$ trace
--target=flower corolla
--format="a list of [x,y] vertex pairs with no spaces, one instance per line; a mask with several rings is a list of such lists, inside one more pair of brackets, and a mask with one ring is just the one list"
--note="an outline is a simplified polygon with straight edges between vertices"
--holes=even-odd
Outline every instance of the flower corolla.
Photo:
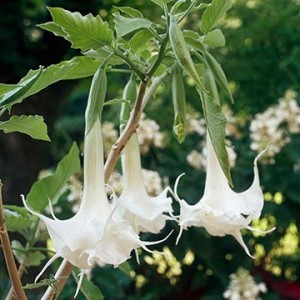
[[[262,152],[254,161],[254,179],[252,185],[246,191],[239,193],[232,190],[222,170],[208,133],[207,134],[207,170],[204,194],[198,203],[194,205],[190,205],[186,202],[178,197],[177,191],[178,179],[175,185],[175,196],[180,204],[180,213],[179,220],[180,232],[176,242],[178,242],[183,230],[191,226],[204,227],[208,233],[214,236],[219,236],[232,235],[244,249],[247,254],[252,257],[243,239],[240,230],[245,229],[253,231],[260,231],[250,226],[249,225],[254,218],[259,218],[263,207],[264,197],[260,187],[259,176],[257,165],[257,161]],[[273,228],[267,232],[274,230]]]
[[157,197],[150,197],[147,193],[142,175],[141,165],[140,152],[137,134],[133,134],[123,150],[122,159],[122,166],[124,178],[124,187],[119,199],[115,205],[116,213],[129,222],[137,233],[144,232],[158,233],[165,226],[166,220],[170,219],[170,215],[163,214],[166,213],[172,214],[171,198],[167,196],[169,188],[165,188]]
[[23,195],[23,202],[27,209],[33,214],[38,216],[45,224],[53,243],[56,253],[48,262],[38,276],[36,280],[53,261],[58,257],[62,257],[75,266],[81,269],[81,280],[85,271],[92,268],[96,262],[101,265],[106,264],[117,266],[126,261],[130,256],[131,251],[140,247],[148,250],[146,245],[154,244],[154,242],[142,242],[137,234],[126,220],[119,218],[109,203],[106,195],[104,179],[103,160],[103,144],[100,120],[98,119],[86,134],[84,148],[84,180],[82,200],[78,212],[72,218],[65,220],[60,220],[55,217],[50,204],[50,209],[53,219],[33,211],[27,206]]

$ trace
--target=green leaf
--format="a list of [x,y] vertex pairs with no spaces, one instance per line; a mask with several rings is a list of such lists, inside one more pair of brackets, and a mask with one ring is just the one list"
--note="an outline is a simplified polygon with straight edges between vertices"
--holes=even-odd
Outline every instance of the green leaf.
[[213,0],[211,4],[206,9],[203,14],[201,22],[201,26],[200,28],[203,33],[206,34],[210,31],[217,26],[220,20],[231,7],[234,1],[230,0]]
[[32,266],[39,266],[41,263],[46,257],[42,252],[38,251],[33,251],[29,250],[25,247],[18,241],[14,240],[11,244],[12,244],[13,252],[19,263],[25,263],[27,267]]
[[117,9],[121,12],[131,17],[132,18],[144,18],[143,14],[138,10],[131,7],[121,7],[115,6],[113,7]]
[[149,0],[159,6],[164,10],[164,5],[165,5],[171,2],[173,2],[176,0]]
[[[104,297],[101,291],[92,281],[88,280],[86,275],[84,275],[84,276],[80,290],[84,295],[86,300],[104,300]],[[78,279],[79,273],[78,271],[73,271],[73,276],[76,282],[78,283]]]
[[148,29],[152,26],[152,22],[146,19],[140,18],[128,18],[123,16],[118,13],[114,13],[115,17],[114,20],[117,37],[122,37],[129,33],[143,28],[144,29]]
[[[86,77],[91,76],[95,73],[101,63],[100,61],[96,61],[92,58],[80,56],[81,57],[75,57],[70,60],[51,65],[42,71],[38,77],[34,82],[30,89],[23,90],[23,93],[19,94],[17,98],[13,103],[19,103],[25,98],[37,93],[41,90],[52,84],[61,80],[66,80],[77,79]],[[35,79],[41,70],[30,70],[20,81],[17,85],[7,85],[6,88],[12,87],[11,91],[14,90],[13,93],[17,93],[20,86],[23,86],[30,81],[31,82]],[[3,96],[0,100],[0,104],[4,98]],[[13,89],[17,86],[16,90]]]
[[204,43],[211,48],[213,48],[224,47],[226,43],[225,40],[225,38],[221,30],[219,29],[215,29],[206,34],[203,38],[203,43]]
[[22,97],[31,89],[34,84],[42,74],[42,67],[40,67],[40,69],[36,71],[34,75],[27,79],[20,82],[17,87],[3,95],[3,96],[0,101],[0,106],[11,106],[16,103],[21,102]]
[[48,205],[49,199],[53,202],[55,202],[61,194],[70,176],[79,171],[80,169],[79,150],[75,142],[71,148],[68,154],[60,161],[54,174],[41,179],[33,184],[29,193],[26,198],[27,205],[35,211],[40,212]]
[[209,133],[212,143],[222,169],[230,185],[233,185],[230,171],[230,167],[228,155],[226,148],[225,141],[225,131],[226,119],[224,114],[221,109],[219,97],[215,81],[213,74],[210,69],[204,69],[204,79],[205,87],[208,91],[208,94],[198,89],[198,92],[201,98],[207,129]]
[[62,27],[53,22],[47,22],[42,24],[36,25],[43,29],[53,33],[57,36],[62,37],[67,39],[67,33],[64,31]]
[[134,35],[130,40],[130,45],[132,50],[135,51],[139,51],[139,52],[143,51],[146,46],[148,45],[149,41],[153,38],[153,34],[148,30],[141,30],[134,34]]
[[130,277],[131,277],[130,272],[132,270],[130,265],[127,260],[126,262],[125,260],[125,262],[120,265],[119,264],[119,269],[123,272]]
[[[53,22],[56,26],[52,25],[52,29],[54,29],[56,34],[62,36],[70,42],[71,42],[72,48],[84,50],[97,49],[101,47],[106,45],[110,45],[113,39],[113,31],[109,27],[107,23],[103,21],[99,14],[95,17],[91,14],[83,16],[78,12],[73,13],[68,11],[61,8],[55,8],[47,7],[53,19]],[[48,30],[49,28],[49,24],[48,26],[44,24],[44,28]],[[57,26],[63,30],[58,32]],[[63,36],[62,32],[65,32],[65,35]]]
[[65,278],[66,277],[61,277],[58,279],[53,278],[45,279],[44,279],[37,283],[31,284],[27,284],[24,286],[22,287],[25,289],[34,289],[42,287],[55,286],[56,286],[57,283],[59,279]]
[[24,230],[29,227],[32,223],[33,222],[32,217],[24,207],[20,207],[11,205],[6,205],[5,204],[4,209],[5,220],[8,231],[15,232]]
[[4,122],[0,122],[0,130],[2,130],[6,133],[15,132],[20,132],[28,135],[35,139],[47,141],[51,141],[47,133],[47,126],[44,122],[43,117],[35,115],[36,116],[27,116],[23,115],[21,116],[17,116],[13,115],[9,120]]
[[220,65],[216,60],[210,53],[206,51],[204,54],[205,56],[205,60],[210,69],[214,76],[216,81],[220,87],[221,87],[232,102],[234,102],[229,86],[226,76],[223,71]]
[[0,84],[0,97],[9,92],[15,89],[20,87],[19,85],[13,84]]

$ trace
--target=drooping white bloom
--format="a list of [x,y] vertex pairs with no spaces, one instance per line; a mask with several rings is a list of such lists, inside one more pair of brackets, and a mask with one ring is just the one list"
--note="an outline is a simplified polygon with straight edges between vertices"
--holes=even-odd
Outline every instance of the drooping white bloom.
[[168,188],[164,189],[157,197],[150,197],[147,193],[142,175],[141,168],[140,152],[138,140],[136,134],[134,134],[125,146],[122,156],[122,166],[124,178],[124,187],[117,204],[116,205],[116,212],[131,224],[137,232],[146,231],[144,232],[158,233],[165,226],[166,220],[170,218],[163,213],[172,213],[171,198],[167,197]]
[[48,262],[44,268],[38,276],[39,277],[50,264],[58,257],[62,257],[66,259],[72,264],[83,270],[91,269],[96,262],[101,265],[106,264],[117,266],[127,260],[130,256],[131,251],[140,247],[146,248],[150,243],[140,241],[139,237],[128,222],[117,217],[109,204],[105,190],[103,163],[103,145],[100,120],[98,118],[85,137],[84,156],[84,182],[82,199],[79,210],[72,218],[65,220],[60,220],[55,217],[51,207],[52,219],[31,210],[27,205],[23,197],[24,204],[31,213],[37,215],[45,224],[53,243],[56,253]]
[[[258,231],[249,226],[252,220],[260,217],[264,199],[262,191],[260,187],[259,177],[257,165],[258,156],[254,162],[254,179],[250,188],[243,192],[239,193],[234,192],[229,185],[219,163],[208,133],[207,134],[207,171],[204,194],[198,203],[194,205],[190,205],[178,197],[177,192],[175,195],[180,204],[180,213],[179,220],[180,232],[177,241],[178,242],[183,230],[191,226],[200,226],[205,228],[210,235],[217,236],[232,235],[240,244],[249,256],[251,256],[247,247],[244,242],[240,230],[247,229],[254,231]],[[176,193],[178,181],[177,179],[175,190]]]

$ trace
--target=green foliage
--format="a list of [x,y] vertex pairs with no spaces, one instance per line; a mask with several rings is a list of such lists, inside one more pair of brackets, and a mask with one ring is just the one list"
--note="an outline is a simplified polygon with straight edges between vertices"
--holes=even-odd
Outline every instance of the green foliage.
[[28,214],[27,210],[23,207],[20,207],[12,205],[7,205],[4,207],[5,223],[6,221],[7,230],[12,232],[25,230],[29,227],[30,227],[33,221],[33,220],[32,216]]
[[102,47],[106,45],[110,45],[113,39],[113,32],[109,28],[107,23],[103,21],[99,15],[95,17],[90,14],[83,16],[79,12],[72,13],[68,11],[61,8],[53,8],[49,7],[48,9],[50,12],[53,19],[53,22],[48,23],[40,25],[43,29],[49,30],[59,36],[63,37],[72,43],[72,48],[77,49],[86,50],[93,49],[95,50]]
[[213,0],[211,4],[206,9],[203,14],[202,19],[201,26],[200,28],[203,33],[206,34],[208,33],[217,26],[220,21],[220,20],[231,7],[233,2],[232,0]]
[[45,259],[45,255],[39,251],[27,251],[29,250],[18,241],[15,240],[11,242],[14,254],[20,264],[25,263],[27,264],[25,265],[29,267],[32,266],[39,266],[44,259]]
[[21,115],[23,116],[12,116],[8,121],[0,122],[0,130],[2,130],[6,133],[15,132],[19,132],[24,133],[31,136],[32,138],[40,140],[49,141],[50,141],[50,139],[47,133],[47,127],[43,120],[43,117],[39,116],[27,116]]
[[64,188],[70,176],[79,171],[80,169],[79,150],[75,143],[74,143],[68,154],[62,159],[58,165],[56,170],[53,174],[43,178],[38,181],[34,183],[31,189],[26,198],[27,205],[35,211],[40,212],[46,207],[50,200],[53,203],[55,203],[64,190]]

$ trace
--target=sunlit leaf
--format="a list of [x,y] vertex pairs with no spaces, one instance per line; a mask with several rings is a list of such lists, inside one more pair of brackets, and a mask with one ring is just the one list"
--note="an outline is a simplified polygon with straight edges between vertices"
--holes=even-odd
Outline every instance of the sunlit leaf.
[[114,20],[117,37],[122,37],[129,33],[130,33],[139,29],[148,29],[152,26],[152,22],[146,19],[140,18],[128,18],[116,13],[115,16]]
[[26,79],[27,80],[23,79],[17,86],[17,87],[3,95],[3,96],[0,100],[0,106],[11,106],[16,103],[21,102],[24,97],[26,94],[32,87],[42,74],[42,67],[40,67],[40,69],[36,71],[33,75]]
[[35,211],[38,212],[44,209],[48,205],[49,199],[54,202],[57,200],[64,188],[70,176],[79,171],[80,169],[79,150],[76,144],[74,143],[68,154],[60,161],[54,174],[41,179],[33,184],[29,193],[26,198],[27,205]]
[[2,84],[1,82],[0,87],[0,97],[9,92],[15,89],[20,87],[19,85],[13,84]]
[[132,18],[144,18],[143,14],[138,10],[131,7],[123,7],[113,6],[121,12],[131,17]]
[[[109,27],[107,23],[103,21],[99,14],[95,17],[91,14],[83,16],[78,12],[73,13],[64,9],[60,8],[54,8],[48,7],[48,8],[53,19],[54,26],[53,23],[51,26],[44,24],[41,25],[43,28],[49,30],[49,29],[54,30],[55,34],[62,36],[66,39],[72,44],[72,48],[79,49],[84,51],[90,49],[97,49],[103,46],[111,44],[113,37],[113,31]],[[62,30],[58,30],[57,27],[61,27]]]
[[44,121],[43,117],[35,115],[35,116],[30,115],[30,116],[21,115],[23,116],[17,116],[13,115],[9,120],[4,122],[0,122],[0,130],[2,130],[6,133],[15,132],[20,132],[28,135],[35,139],[47,141],[51,141],[47,133],[47,126],[44,122]]
[[[34,82],[34,84],[28,89],[24,90],[22,94],[19,94],[17,99],[15,99],[14,103],[21,102],[25,98],[37,93],[41,90],[52,84],[62,80],[66,80],[77,79],[86,77],[91,76],[95,73],[102,61],[96,61],[90,57],[78,56],[80,57],[75,57],[70,60],[51,65],[43,70],[39,75],[40,70],[30,70],[20,81],[17,85],[6,85],[5,88],[10,89],[11,86],[11,93],[14,93],[15,86],[18,89],[23,86],[29,81],[32,82],[37,76],[39,76]],[[1,102],[3,98],[0,101]]]
[[231,7],[234,1],[230,0],[213,0],[211,4],[206,9],[203,14],[201,22],[201,26],[200,28],[202,32],[206,34],[218,25],[218,24],[221,19],[225,14]]
[[221,30],[220,29],[217,29],[210,31],[208,34],[203,37],[203,42],[207,45],[212,48],[223,47],[225,46],[226,42],[225,43],[225,38]]
[[149,0],[152,2],[156,4],[162,8],[163,9],[164,9],[164,5],[170,3],[170,2],[174,2],[176,0]]

